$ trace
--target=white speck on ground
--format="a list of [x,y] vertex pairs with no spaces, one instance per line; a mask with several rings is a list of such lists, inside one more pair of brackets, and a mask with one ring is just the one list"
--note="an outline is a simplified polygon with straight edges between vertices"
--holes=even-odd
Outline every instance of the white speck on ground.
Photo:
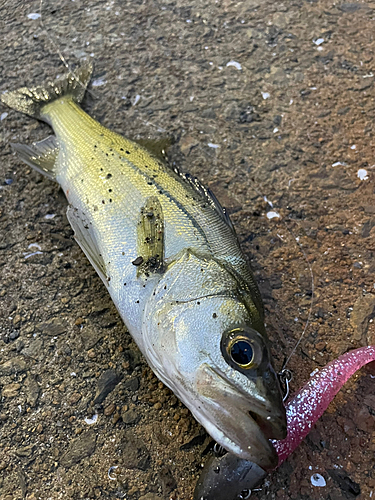
[[86,417],[84,420],[85,423],[89,425],[92,425],[96,423],[98,419],[98,414],[94,414],[91,418]]
[[41,14],[39,13],[31,13],[27,15],[28,18],[32,20],[36,20],[40,18],[41,16]]
[[28,249],[37,248],[39,250],[41,250],[41,248],[39,244],[35,243],[32,243],[28,245]]
[[364,181],[362,180],[366,180],[368,179],[368,175],[366,174],[368,174],[367,170],[363,169],[359,169],[357,173],[357,177],[361,180]]
[[25,253],[23,254],[25,259],[27,259],[33,256],[38,255],[43,253],[40,251],[35,251],[37,252],[29,253]]
[[311,484],[316,487],[324,487],[326,486],[326,482],[324,478],[321,474],[317,473],[316,473],[312,475],[310,479],[311,479]]
[[268,99],[270,97],[270,93],[266,92],[261,92],[262,96],[264,100]]
[[4,112],[0,115],[0,119],[1,121],[5,119],[8,115],[8,113],[6,112]]
[[114,476],[111,476],[111,473],[119,467],[117,466],[113,466],[109,468],[108,473],[108,478],[111,480],[115,480],[118,479]]
[[103,79],[105,78],[99,78],[92,81],[92,86],[95,87],[101,86],[106,84],[107,82],[107,81]]
[[263,200],[267,203],[268,203],[268,204],[272,209],[273,207],[273,203],[266,197],[268,196],[263,196]]
[[220,148],[220,145],[209,142],[207,145],[211,148],[218,149],[216,148]]
[[242,68],[241,64],[233,60],[229,61],[226,65],[228,67],[232,66],[236,68],[238,70],[242,70]]
[[315,39],[314,38],[313,43],[318,46],[325,42],[324,38],[317,38],[319,39]]
[[277,212],[273,211],[268,211],[266,215],[268,219],[279,218],[280,218],[280,216]]

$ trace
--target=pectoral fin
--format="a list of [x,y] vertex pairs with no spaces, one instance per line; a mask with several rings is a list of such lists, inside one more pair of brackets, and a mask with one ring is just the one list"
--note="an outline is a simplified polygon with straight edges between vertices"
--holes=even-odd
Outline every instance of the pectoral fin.
[[99,249],[93,227],[91,223],[83,212],[71,206],[69,206],[67,210],[67,218],[73,229],[75,234],[74,235],[77,242],[102,280],[107,287],[110,279],[107,275],[104,261]]
[[149,197],[141,211],[139,222],[138,221],[137,236],[138,241],[137,248],[137,259],[132,263],[138,267],[137,272],[137,276],[146,275],[153,273],[162,272],[164,267],[164,224],[162,208],[160,203],[157,197]]

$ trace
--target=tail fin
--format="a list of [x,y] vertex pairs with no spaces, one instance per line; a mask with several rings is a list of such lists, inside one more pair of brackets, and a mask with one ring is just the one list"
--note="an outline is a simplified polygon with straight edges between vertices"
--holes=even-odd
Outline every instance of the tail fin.
[[70,73],[60,79],[53,82],[49,82],[44,86],[40,86],[32,88],[23,87],[17,90],[5,93],[1,95],[1,101],[10,107],[16,110],[36,118],[44,120],[41,111],[44,106],[68,94],[77,103],[81,103],[92,74],[93,66],[91,62],[87,61],[80,67],[76,70],[74,74]]

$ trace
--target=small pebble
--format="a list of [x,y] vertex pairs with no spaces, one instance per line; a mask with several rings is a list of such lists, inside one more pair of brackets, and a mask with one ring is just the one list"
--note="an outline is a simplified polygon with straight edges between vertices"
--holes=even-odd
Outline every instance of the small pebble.
[[69,400],[68,400],[70,404],[74,404],[78,402],[81,398],[82,397],[81,394],[76,392],[77,393],[73,393],[70,397]]
[[19,336],[19,331],[14,330],[14,331],[10,333],[9,338],[10,340],[14,340],[18,338]]
[[3,386],[2,392],[2,396],[5,397],[10,397],[8,398],[14,397],[18,395],[18,392],[21,387],[21,384],[17,383],[13,383]]
[[112,422],[114,424],[116,424],[121,417],[120,413],[116,412],[113,417]]
[[116,405],[114,403],[110,403],[104,410],[104,415],[108,416],[112,415],[116,408]]

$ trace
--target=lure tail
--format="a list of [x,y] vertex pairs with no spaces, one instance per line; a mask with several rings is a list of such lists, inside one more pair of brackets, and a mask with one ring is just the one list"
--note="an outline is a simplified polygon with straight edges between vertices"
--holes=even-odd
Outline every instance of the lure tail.
[[47,82],[44,86],[40,86],[31,88],[25,87],[19,88],[18,90],[7,92],[1,95],[1,101],[10,107],[16,110],[38,119],[48,122],[48,118],[43,115],[43,107],[64,96],[69,96],[74,102],[79,103],[82,101],[84,95],[92,74],[93,66],[91,62],[85,62],[82,66],[77,69],[74,74],[70,73],[60,79],[51,82]]
[[[72,100],[77,103],[81,103],[92,74],[93,66],[91,62],[86,62],[76,70],[74,74],[70,73],[60,79],[53,81],[41,86],[31,88],[23,87],[14,91],[6,92],[1,95],[1,101],[11,108],[43,121],[49,122],[48,113],[46,112],[46,106],[61,98],[65,97]],[[51,179],[55,179],[55,167],[56,161],[59,151],[59,145],[55,136],[51,136],[39,142],[34,143],[30,146],[22,144],[11,144],[12,148],[24,162],[39,172]]]

